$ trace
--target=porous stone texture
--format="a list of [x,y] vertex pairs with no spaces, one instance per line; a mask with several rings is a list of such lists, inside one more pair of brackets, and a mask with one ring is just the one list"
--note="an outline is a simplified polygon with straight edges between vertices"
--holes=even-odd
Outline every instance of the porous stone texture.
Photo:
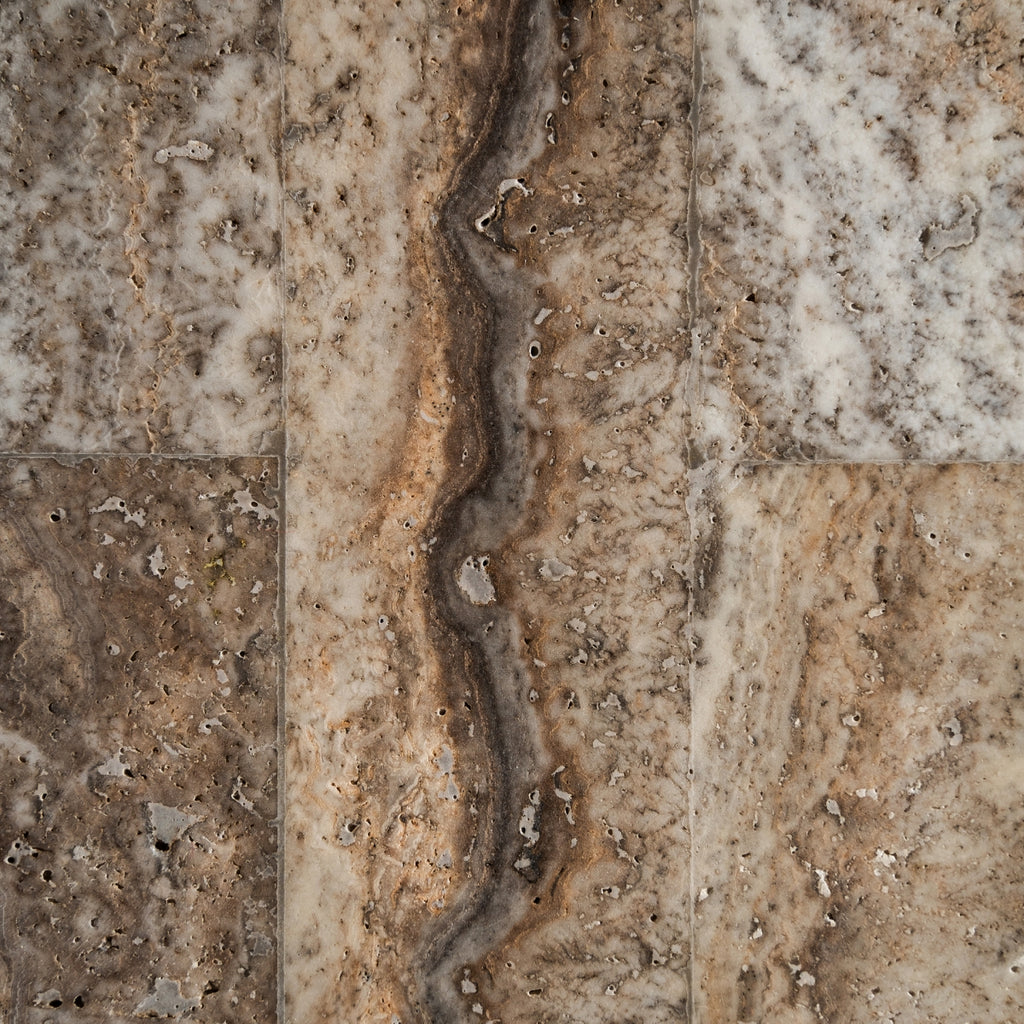
[[276,1011],[277,767],[277,477],[275,460],[189,461],[141,458],[75,461],[0,459],[0,1007],[4,1020],[32,1022],[194,1015],[203,1019],[266,1022]]
[[0,1018],[14,1022],[150,1018],[394,1024],[810,1024],[817,1021],[1016,1024],[1022,1015],[1020,626],[1021,396],[1022,9],[1008,0],[916,4],[858,0],[440,0],[46,2],[0,4],[0,856]]
[[861,0],[840,3],[701,0],[703,85],[698,149],[700,228],[704,246],[702,328],[708,386],[703,414],[708,450],[719,457],[864,460],[1020,459],[1024,452],[1021,343],[1024,329],[1020,256],[1024,209],[1019,183],[1024,166],[1024,83],[1020,62],[1024,7],[1004,0],[927,4]]
[[676,1019],[688,1009],[689,910],[685,900],[664,901],[665,886],[684,890],[689,872],[686,829],[687,683],[685,624],[697,539],[690,536],[684,437],[691,352],[687,290],[692,36],[689,18],[662,19],[653,4],[576,10],[537,4],[435,6],[407,3],[373,10],[293,11],[288,33],[289,196],[289,316],[296,324],[290,370],[288,841],[286,855],[286,1002],[297,1019],[367,1016],[377,1019],[620,1019],[625,1011],[655,1021]]
[[1018,523],[1024,466],[822,466],[764,466],[731,477],[720,495],[719,569],[694,630],[699,643],[694,680],[694,862],[697,1020],[708,1021],[1012,1021],[1024,1015],[1022,869],[1019,853],[1024,814],[1024,697],[1020,669],[1024,552]]
[[279,8],[274,0],[161,0],[148,4],[44,2],[2,4],[0,11],[0,362],[0,450],[23,452],[189,452],[238,454],[274,451],[281,431],[280,151]]

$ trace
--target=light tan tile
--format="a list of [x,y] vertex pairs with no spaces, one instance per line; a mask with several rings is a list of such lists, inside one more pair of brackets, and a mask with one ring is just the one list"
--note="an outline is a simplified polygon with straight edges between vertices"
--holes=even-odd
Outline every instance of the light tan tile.
[[470,207],[478,236],[466,245],[496,311],[495,403],[505,435],[496,484],[467,504],[462,556],[489,554],[497,603],[482,610],[481,625],[507,608],[515,617],[521,677],[503,715],[536,714],[548,768],[536,765],[512,810],[521,832],[502,854],[534,887],[525,894],[531,905],[511,933],[481,955],[467,975],[477,990],[468,998],[495,1020],[670,1022],[685,1019],[689,1006],[689,905],[673,896],[689,883],[687,760],[689,751],[686,620],[697,544],[691,535],[685,444],[688,422],[688,215],[692,30],[687,7],[594,7],[567,24],[565,59],[555,62],[558,90],[543,147],[526,162],[499,164],[516,185]]
[[[454,921],[460,895],[493,851],[487,836],[478,846],[474,815],[493,820],[490,742],[474,692],[481,679],[480,660],[434,611],[433,555],[442,537],[437,506],[458,497],[484,458],[475,429],[473,334],[482,323],[471,297],[460,296],[437,220],[459,155],[481,128],[487,98],[484,32],[503,30],[498,9],[465,5],[465,17],[425,2],[404,5],[286,7],[288,327],[289,360],[288,647],[287,838],[285,856],[285,998],[290,1020],[390,1020],[433,998],[426,946],[432,933]],[[464,316],[466,337],[456,346],[447,322]]]
[[1016,467],[764,467],[731,480],[718,506],[720,537],[704,615],[693,624],[700,643],[694,675],[694,886],[699,1021],[712,1022],[1017,1020],[1024,1009],[1020,837],[1024,816],[1024,708],[1020,675],[1024,548],[1019,524],[1024,496],[1024,471]]
[[685,617],[693,562],[683,437],[689,360],[687,265],[690,33],[688,5],[674,4],[669,18],[645,4],[560,14],[554,6],[402,4],[401,10],[292,12],[289,27],[289,223],[290,281],[289,691],[286,1000],[295,1019],[576,1020],[676,1020],[688,1007],[688,908],[675,897],[687,878]]
[[860,0],[834,4],[701,0],[703,86],[699,145],[703,337],[708,388],[701,415],[712,455],[797,459],[1021,459],[1024,420],[1024,289],[1021,269],[1024,78],[1018,57],[1024,14],[1019,3],[993,0],[964,4],[910,4]]

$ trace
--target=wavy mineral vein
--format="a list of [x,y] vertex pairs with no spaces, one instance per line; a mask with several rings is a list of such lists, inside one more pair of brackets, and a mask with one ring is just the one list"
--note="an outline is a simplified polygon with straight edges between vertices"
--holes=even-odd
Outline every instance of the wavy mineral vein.
[[544,69],[548,20],[540,3],[518,0],[506,6],[503,22],[495,27],[495,66],[487,112],[475,142],[457,169],[441,210],[437,251],[457,306],[471,310],[466,322],[453,332],[452,372],[463,384],[463,419],[449,434],[449,463],[453,472],[434,509],[432,533],[440,539],[432,561],[431,598],[444,649],[441,663],[460,666],[472,699],[487,758],[485,788],[478,798],[477,830],[473,847],[473,883],[458,897],[458,902],[428,935],[415,966],[422,1005],[431,1020],[450,1020],[466,1010],[457,1002],[454,972],[460,964],[470,962],[503,935],[523,912],[524,886],[508,856],[518,837],[519,819],[514,809],[514,795],[525,789],[543,756],[535,723],[523,720],[521,712],[523,665],[516,651],[515,628],[507,609],[473,607],[455,587],[456,570],[471,551],[501,544],[521,514],[526,453],[516,439],[516,395],[494,388],[493,374],[501,361],[501,348],[514,338],[518,302],[501,283],[501,265],[474,226],[488,192],[483,188],[521,158],[537,77]]

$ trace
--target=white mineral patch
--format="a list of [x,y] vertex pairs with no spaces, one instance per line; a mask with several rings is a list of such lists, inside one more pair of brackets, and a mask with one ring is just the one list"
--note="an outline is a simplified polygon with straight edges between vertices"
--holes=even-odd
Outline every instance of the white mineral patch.
[[977,238],[977,219],[979,208],[973,199],[965,194],[960,197],[960,213],[954,222],[948,226],[934,223],[930,224],[922,240],[923,255],[927,261],[933,260],[949,249],[967,247]]
[[576,570],[569,565],[562,562],[557,558],[543,559],[538,572],[542,578],[557,582],[576,575]]
[[453,779],[454,765],[454,755],[449,745],[444,745],[435,761],[441,776],[447,780],[445,789],[441,794],[442,799],[454,801],[458,799],[459,791]]
[[536,806],[528,805],[523,808],[520,819],[519,826],[519,832],[527,841],[527,846],[533,846],[541,838],[541,834],[535,827],[537,812]]
[[533,190],[527,187],[522,179],[516,178],[507,178],[500,183],[498,191],[499,197],[503,199],[510,192],[517,189],[525,196],[529,196],[533,194]]
[[159,164],[165,164],[169,159],[183,157],[194,161],[207,162],[215,153],[214,149],[206,143],[196,140],[188,140],[185,145],[171,146],[158,150],[154,156],[154,160]]
[[458,573],[457,582],[460,589],[471,603],[475,605],[486,605],[495,601],[496,597],[495,589],[487,571],[489,560],[488,555],[467,557],[463,562]]
[[239,511],[243,513],[256,515],[260,523],[269,520],[278,521],[277,512],[257,501],[248,488],[244,490],[236,490],[233,494],[233,503],[230,509]]
[[147,804],[154,838],[157,842],[161,842],[168,845],[180,838],[187,828],[201,819],[197,816],[192,815],[170,806],[152,802]]
[[134,522],[140,526],[145,526],[146,516],[144,509],[140,508],[133,512],[128,509],[126,501],[117,495],[108,497],[101,505],[88,509],[91,515],[112,511],[122,513],[125,522]]
[[134,1010],[135,1016],[153,1016],[164,1017],[179,1016],[199,1008],[200,1000],[183,997],[179,981],[159,977],[154,979],[153,992],[139,1003]]
[[167,570],[168,566],[165,560],[162,547],[159,543],[154,550],[148,557],[149,569],[152,575],[159,577]]

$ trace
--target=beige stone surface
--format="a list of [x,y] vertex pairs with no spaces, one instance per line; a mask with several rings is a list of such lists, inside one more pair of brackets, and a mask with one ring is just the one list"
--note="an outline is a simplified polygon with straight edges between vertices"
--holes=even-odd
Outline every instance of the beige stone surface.
[[281,249],[279,9],[274,0],[158,0],[152,2],[77,4],[63,1],[16,2],[0,8],[0,361],[0,450],[22,452],[179,452],[241,454],[277,451],[281,428]]
[[1024,921],[1020,904],[1024,718],[1020,669],[1024,553],[1019,522],[1024,470],[1018,466],[764,466],[729,480],[719,502],[718,570],[694,630],[699,643],[694,672],[694,861],[697,1021],[1015,1021],[1024,1011],[1020,978]]
[[708,449],[723,458],[878,460],[1022,459],[1021,241],[1024,216],[1018,180],[1024,167],[1024,78],[1019,60],[1024,8],[1006,0],[920,4],[865,0],[821,4],[775,0],[701,0],[700,46],[704,70],[698,157],[702,257],[702,336],[707,385],[702,413]]
[[1019,644],[1021,401],[1021,10],[1008,0],[939,4],[739,0],[145,0],[138,2],[0,4],[0,935],[0,1017],[15,1024],[145,1018],[223,1021],[780,1024],[820,1021],[1016,1022],[1021,1013]]

